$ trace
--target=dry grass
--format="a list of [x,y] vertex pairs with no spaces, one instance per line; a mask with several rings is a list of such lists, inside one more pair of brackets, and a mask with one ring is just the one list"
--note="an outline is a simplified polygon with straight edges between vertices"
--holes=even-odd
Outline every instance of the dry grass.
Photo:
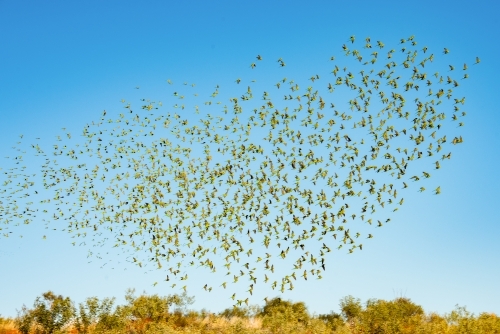
[[200,323],[202,325],[207,326],[213,329],[224,329],[232,326],[239,325],[245,328],[250,329],[262,329],[262,322],[260,318],[252,318],[244,319],[237,317],[232,317],[228,319],[224,317],[214,316],[208,316],[203,319]]
[[[345,323],[333,330],[317,319],[311,319],[305,326],[294,326],[289,323],[281,323],[274,328],[264,327],[261,317],[247,318],[232,317],[228,318],[216,315],[210,315],[205,317],[193,318],[188,323],[181,326],[172,322],[162,322],[156,323],[152,322],[145,328],[138,330],[132,326],[119,330],[113,330],[105,332],[90,330],[87,334],[279,334],[341,334],[370,333],[357,325]],[[500,334],[500,318],[494,314],[485,313],[474,319],[471,324],[464,326],[447,324],[443,317],[433,314],[427,315],[415,328],[411,328],[395,330],[385,329],[383,333],[394,334],[418,333],[423,334],[462,334],[466,333],[491,334]],[[15,327],[13,319],[0,319],[0,334],[19,334]],[[75,328],[67,328],[66,334],[79,334]],[[472,324],[480,319],[484,320],[480,323]]]
[[14,322],[12,319],[5,319],[0,317],[0,334],[17,334],[17,331],[15,327]]

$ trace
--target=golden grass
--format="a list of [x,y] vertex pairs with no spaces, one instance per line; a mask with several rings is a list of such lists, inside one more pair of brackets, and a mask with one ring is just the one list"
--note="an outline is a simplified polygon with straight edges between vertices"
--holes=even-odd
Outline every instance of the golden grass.
[[11,319],[0,318],[0,334],[17,334],[17,330],[15,327],[14,321]]
[[214,316],[208,316],[203,319],[200,323],[203,325],[207,325],[214,329],[218,328],[223,329],[232,326],[236,324],[240,324],[244,327],[250,329],[258,329],[262,328],[262,322],[260,318],[252,318],[244,319],[237,317],[232,317],[228,319],[224,317]]
[[[366,331],[353,324],[345,323],[333,330],[317,319],[311,319],[305,326],[292,326],[292,324],[282,324],[273,328],[265,328],[260,317],[243,318],[235,317],[228,318],[214,314],[199,318],[192,318],[188,325],[180,326],[170,322],[151,323],[140,331],[129,326],[125,329],[106,332],[98,332],[91,329],[87,334],[237,334],[328,334],[358,334]],[[391,330],[383,333],[398,334],[411,334],[415,333],[424,334],[460,334],[469,333],[463,330],[471,326],[460,326],[447,324],[444,318],[435,314],[429,314],[413,328],[400,329],[395,331]],[[484,313],[475,319],[483,318],[483,323],[475,325],[473,333],[488,334],[500,334],[499,317],[494,314]],[[19,334],[12,319],[0,319],[0,334]],[[71,327],[64,332],[68,334],[79,334],[75,328]]]

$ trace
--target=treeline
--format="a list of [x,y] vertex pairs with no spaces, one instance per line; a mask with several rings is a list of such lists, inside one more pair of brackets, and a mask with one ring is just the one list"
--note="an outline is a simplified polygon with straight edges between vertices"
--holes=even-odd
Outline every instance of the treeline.
[[340,299],[340,314],[335,313],[310,315],[304,302],[293,302],[278,298],[268,299],[263,306],[235,306],[216,314],[204,310],[196,311],[188,309],[195,299],[186,294],[164,296],[143,294],[139,296],[134,296],[134,290],[128,290],[125,296],[126,303],[122,305],[115,305],[115,298],[98,299],[92,296],[76,306],[70,298],[57,295],[50,291],[37,297],[32,307],[23,306],[15,319],[0,318],[0,334],[137,334],[188,333],[210,334],[221,333],[260,333],[289,333],[386,334],[398,333],[445,334],[500,334],[500,317],[491,313],[472,314],[463,307],[457,307],[448,314],[425,313],[422,307],[414,303],[409,298],[398,298],[391,301],[371,299],[363,303],[358,299],[351,296]]

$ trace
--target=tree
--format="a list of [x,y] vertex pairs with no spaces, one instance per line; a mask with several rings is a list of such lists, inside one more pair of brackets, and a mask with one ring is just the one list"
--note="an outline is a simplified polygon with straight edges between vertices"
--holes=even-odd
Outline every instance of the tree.
[[375,334],[380,333],[389,334],[394,333],[414,333],[423,320],[424,312],[422,307],[412,302],[407,298],[398,298],[392,301],[377,300],[373,299],[367,301],[365,309],[359,314],[360,326],[364,331]]
[[[125,299],[127,300],[128,304],[118,310],[122,317],[132,320],[133,324],[132,326],[135,331],[142,333],[148,329],[151,323],[162,323],[167,322],[172,315],[176,315],[175,318],[179,318],[178,316],[185,312],[188,306],[194,302],[194,298],[189,296],[185,293],[180,295],[176,294],[167,296],[149,295],[144,294],[137,297],[134,294],[135,290],[129,289],[126,294]],[[170,310],[172,306],[176,306],[174,310]]]
[[249,309],[236,306],[231,307],[233,308],[227,308],[219,314],[219,315],[229,319],[233,317],[244,318],[248,318],[249,316]]
[[344,325],[344,322],[341,315],[334,312],[332,312],[328,314],[322,314],[318,315],[318,319],[324,322],[329,327],[334,331],[339,327]]
[[123,327],[124,323],[124,319],[119,314],[118,310],[114,310],[114,304],[115,298],[106,298],[101,301],[96,297],[89,297],[84,303],[80,303],[76,315],[74,324],[79,333],[87,334],[92,329],[99,331],[108,331],[117,328]]
[[294,303],[290,301],[285,301],[278,297],[268,300],[259,315],[263,318],[262,325],[271,330],[272,333],[291,333],[307,325],[307,323],[310,319],[305,302],[298,302]]
[[75,309],[72,302],[69,297],[64,298],[62,295],[56,295],[51,291],[43,293],[41,297],[37,297],[34,303],[34,309],[29,309],[23,305],[22,309],[18,313],[18,317],[15,322],[16,324],[16,328],[23,334],[28,334],[32,328],[37,334],[51,334],[60,332],[69,325],[75,313]]
[[340,304],[340,306],[342,314],[347,321],[352,322],[355,318],[359,316],[362,311],[362,307],[361,302],[359,298],[354,298],[354,297],[350,295],[341,299]]

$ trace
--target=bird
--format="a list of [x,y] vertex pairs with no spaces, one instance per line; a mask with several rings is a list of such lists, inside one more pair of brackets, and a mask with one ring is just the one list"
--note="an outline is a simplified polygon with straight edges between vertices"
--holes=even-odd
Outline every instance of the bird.
[[[444,148],[454,149],[464,138],[442,125],[455,121],[462,126],[465,112],[460,109],[466,98],[456,93],[461,89],[453,75],[431,82],[425,65],[435,57],[429,48],[417,50],[415,36],[404,37],[405,53],[389,51],[385,66],[375,62],[343,66],[341,57],[329,56],[335,63],[332,83],[321,83],[323,72],[311,72],[303,84],[296,78],[272,79],[279,84],[271,85],[242,76],[232,83],[230,99],[220,84],[205,94],[194,84],[175,84],[168,78],[167,97],[162,103],[147,99],[121,103],[126,112],[108,110],[96,115],[94,121],[81,126],[81,136],[64,128],[46,148],[34,141],[28,154],[20,152],[29,135],[22,136],[8,157],[0,181],[0,202],[5,203],[1,215],[9,228],[45,219],[47,226],[67,226],[64,231],[73,237],[86,240],[78,247],[87,247],[97,259],[106,256],[97,252],[110,244],[119,249],[131,264],[166,272],[170,287],[185,291],[195,276],[210,272],[221,279],[214,288],[230,289],[226,276],[232,277],[235,285],[252,282],[246,293],[252,295],[260,284],[285,291],[293,289],[291,281],[298,277],[309,278],[326,269],[329,250],[348,244],[349,254],[362,247],[359,236],[366,235],[360,223],[379,228],[390,220],[389,215],[405,203],[402,196],[417,182],[421,183],[431,176],[425,169],[424,160],[432,163],[436,169],[446,169],[432,156]],[[382,61],[376,52],[369,52],[371,39],[367,37],[365,47],[358,51],[342,46],[344,57],[368,57]],[[418,80],[432,86],[433,94],[418,90]],[[241,304],[249,300],[232,293],[232,300]],[[344,86],[353,93],[348,99],[339,92]],[[277,101],[274,88],[287,90]],[[252,74],[263,70],[251,63]],[[32,207],[35,200],[40,203],[40,212]],[[279,67],[285,67],[284,59],[278,58]],[[288,260],[294,263],[289,271],[285,265]],[[386,47],[382,41],[376,41],[379,48]],[[241,88],[240,82],[248,82],[249,86]],[[375,239],[370,230],[366,239]],[[356,39],[353,34],[349,39],[352,45]],[[343,102],[351,108],[343,111]],[[257,61],[267,61],[257,54]],[[451,159],[451,152],[441,157]],[[212,291],[208,283],[202,288]],[[444,65],[452,72],[453,65]],[[433,192],[441,194],[439,186]],[[464,64],[464,70],[473,71]]]

